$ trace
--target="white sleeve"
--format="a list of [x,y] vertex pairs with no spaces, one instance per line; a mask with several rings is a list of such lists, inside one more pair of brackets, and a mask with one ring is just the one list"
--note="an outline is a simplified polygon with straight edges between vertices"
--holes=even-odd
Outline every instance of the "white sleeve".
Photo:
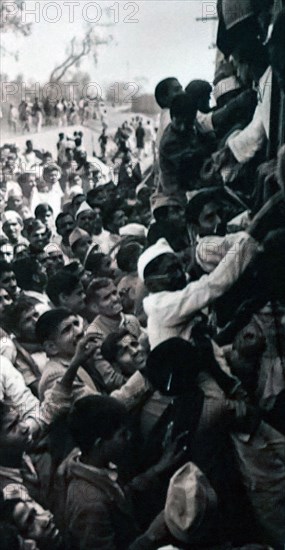
[[229,250],[223,259],[211,274],[202,276],[199,280],[188,284],[183,290],[174,292],[162,292],[160,298],[156,303],[156,315],[160,315],[166,325],[171,326],[175,326],[183,322],[190,316],[206,307],[216,299],[223,295],[239,277],[256,254],[258,245],[254,239],[245,232],[241,232],[237,241]]
[[257,105],[253,118],[249,125],[237,134],[232,137],[230,136],[227,142],[227,144],[238,163],[246,163],[261,149],[266,139],[266,133],[263,122],[261,106]]

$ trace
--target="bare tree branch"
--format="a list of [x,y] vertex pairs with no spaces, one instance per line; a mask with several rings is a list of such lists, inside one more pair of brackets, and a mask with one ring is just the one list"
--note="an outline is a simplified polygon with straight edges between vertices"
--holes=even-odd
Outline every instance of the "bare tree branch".
[[[97,62],[97,56],[98,46],[109,43],[112,37],[103,37],[98,34],[95,34],[95,26],[89,26],[86,33],[79,43],[76,37],[73,38],[70,44],[66,59],[52,70],[49,80],[51,82],[60,82],[68,70],[73,66],[79,67],[81,63],[82,59],[86,57],[92,53],[95,64]],[[106,26],[101,24],[101,27]]]

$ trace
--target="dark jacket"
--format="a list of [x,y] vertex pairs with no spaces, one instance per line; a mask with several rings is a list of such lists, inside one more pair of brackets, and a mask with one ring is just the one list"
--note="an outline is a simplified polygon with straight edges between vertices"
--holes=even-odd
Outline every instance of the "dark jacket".
[[131,542],[135,540],[139,533],[134,517],[132,506],[126,494],[116,481],[111,480],[107,470],[100,470],[81,463],[78,457],[73,460],[71,467],[72,479],[68,488],[66,507],[66,526],[68,526],[67,541],[72,550],[127,550]]

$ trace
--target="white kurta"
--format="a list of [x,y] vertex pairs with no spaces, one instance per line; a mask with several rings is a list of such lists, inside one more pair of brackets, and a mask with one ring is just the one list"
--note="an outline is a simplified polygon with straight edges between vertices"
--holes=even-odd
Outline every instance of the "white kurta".
[[189,340],[191,334],[192,320],[195,314],[211,304],[213,301],[223,295],[239,277],[256,254],[258,245],[255,240],[246,233],[241,232],[238,240],[228,252],[221,262],[211,274],[202,276],[198,281],[191,282],[182,290],[173,292],[165,291],[152,294],[145,298],[143,302],[144,309],[148,318],[147,325],[148,334],[151,350],[164,341],[172,337],[179,337]]

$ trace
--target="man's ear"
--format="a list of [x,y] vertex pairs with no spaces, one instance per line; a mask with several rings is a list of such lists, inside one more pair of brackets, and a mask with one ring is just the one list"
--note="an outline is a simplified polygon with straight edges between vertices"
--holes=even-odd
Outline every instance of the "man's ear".
[[54,341],[50,340],[46,340],[43,344],[44,351],[45,351],[48,357],[53,357],[57,355],[58,353],[58,349],[57,345]]

